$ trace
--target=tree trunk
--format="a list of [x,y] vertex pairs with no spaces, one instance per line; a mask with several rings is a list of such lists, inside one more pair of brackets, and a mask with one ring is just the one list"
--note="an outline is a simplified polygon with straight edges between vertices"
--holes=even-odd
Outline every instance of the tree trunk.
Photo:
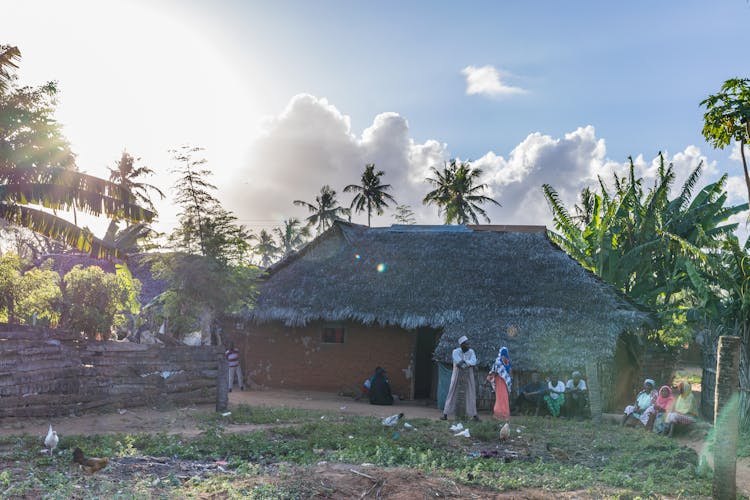
[[713,497],[719,499],[736,499],[736,460],[738,433],[738,414],[739,400],[738,393],[739,367],[742,345],[740,337],[732,336],[722,336],[719,340],[716,375],[715,410],[715,427],[713,491]]
[[213,321],[214,314],[212,309],[204,305],[199,316],[199,320],[201,333],[201,345],[211,345],[211,328]]
[[[747,164],[744,150],[745,144],[744,138],[740,143],[740,150],[743,167],[746,186],[748,194],[748,201],[750,204],[750,175],[748,172],[748,168]],[[747,125],[748,129],[748,133],[750,134],[750,125]]]
[[228,407],[228,391],[229,387],[228,378],[228,363],[224,354],[220,352],[218,355],[217,386],[216,412],[225,412]]

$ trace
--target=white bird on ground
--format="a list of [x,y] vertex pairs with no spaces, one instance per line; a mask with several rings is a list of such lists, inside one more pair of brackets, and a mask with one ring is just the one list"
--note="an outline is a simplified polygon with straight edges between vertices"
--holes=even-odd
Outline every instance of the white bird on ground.
[[404,413],[400,413],[382,419],[382,425],[386,426],[391,427],[395,426],[402,417],[403,419]]
[[501,428],[499,437],[501,441],[507,440],[510,436],[510,428],[509,423],[505,423],[502,428]]
[[470,433],[468,428],[467,428],[462,431],[455,434],[454,435],[454,436],[459,437],[470,437]]
[[454,432],[463,430],[464,428],[461,422],[455,424],[450,426],[450,430]]
[[54,448],[58,446],[59,439],[56,431],[54,431],[50,423],[49,429],[44,441],[45,446],[49,451],[50,456],[52,456]]

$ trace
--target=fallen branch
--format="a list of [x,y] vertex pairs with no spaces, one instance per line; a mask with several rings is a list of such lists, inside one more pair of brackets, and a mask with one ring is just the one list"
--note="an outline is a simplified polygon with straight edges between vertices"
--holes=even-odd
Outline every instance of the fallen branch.
[[350,468],[349,471],[350,472],[360,476],[365,477],[373,481],[377,481],[377,479],[372,476],[369,475],[355,470]]

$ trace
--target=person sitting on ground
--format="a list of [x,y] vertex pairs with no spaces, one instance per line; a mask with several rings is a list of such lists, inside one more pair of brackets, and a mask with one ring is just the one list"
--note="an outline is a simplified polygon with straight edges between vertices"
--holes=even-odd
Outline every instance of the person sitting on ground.
[[674,402],[671,409],[667,414],[665,421],[668,427],[668,437],[672,436],[675,426],[688,426],[696,422],[696,416],[694,404],[694,398],[691,386],[688,381],[679,383],[679,393]]
[[561,379],[557,373],[553,373],[551,377],[547,377],[547,393],[544,398],[551,415],[554,417],[559,417],[562,408],[565,403],[565,384]]
[[583,417],[583,411],[587,404],[588,394],[588,389],[585,380],[582,379],[580,371],[574,371],[572,374],[572,378],[567,381],[565,393],[566,397],[567,416],[570,418],[575,417]]
[[630,418],[635,419],[641,422],[644,427],[648,425],[651,413],[653,412],[653,406],[656,402],[658,394],[654,388],[656,383],[651,379],[645,379],[642,390],[637,395],[634,404],[626,406],[622,422],[623,427],[627,423]]
[[659,390],[659,394],[653,407],[654,411],[650,416],[652,420],[649,424],[656,433],[663,433],[668,427],[666,424],[666,414],[670,411],[675,399],[670,386],[664,385]]
[[392,405],[394,400],[393,399],[389,382],[386,376],[386,371],[381,367],[377,367],[370,381],[369,399],[371,404],[378,405]]
[[523,406],[532,406],[535,410],[535,416],[539,416],[539,411],[542,406],[547,389],[545,384],[539,380],[539,376],[537,372],[531,374],[531,382],[525,385],[520,389],[519,394],[514,403],[514,411],[520,412]]

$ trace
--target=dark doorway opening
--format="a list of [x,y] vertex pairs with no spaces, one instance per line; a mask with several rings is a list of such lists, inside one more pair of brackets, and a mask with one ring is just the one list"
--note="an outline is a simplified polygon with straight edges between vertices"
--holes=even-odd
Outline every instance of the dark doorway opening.
[[432,358],[433,353],[440,335],[440,331],[432,328],[424,327],[416,329],[416,335],[414,381],[414,399],[435,399],[437,387],[437,367]]

